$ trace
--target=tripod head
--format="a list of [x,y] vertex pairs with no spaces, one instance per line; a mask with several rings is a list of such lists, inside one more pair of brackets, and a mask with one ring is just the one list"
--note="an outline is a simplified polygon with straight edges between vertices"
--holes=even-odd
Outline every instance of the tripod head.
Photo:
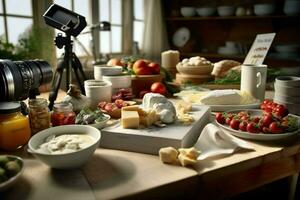
[[70,35],[62,36],[61,32],[60,34],[59,32],[55,38],[54,42],[58,49],[59,48],[60,49],[64,47],[62,46],[71,46],[73,42],[71,39],[71,36]]

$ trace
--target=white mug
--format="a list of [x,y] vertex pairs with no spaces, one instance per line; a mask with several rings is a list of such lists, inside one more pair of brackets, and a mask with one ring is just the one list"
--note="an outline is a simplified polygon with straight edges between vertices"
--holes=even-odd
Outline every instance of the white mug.
[[261,102],[264,100],[265,96],[265,90],[267,74],[267,65],[259,65],[243,64],[241,68],[241,91],[245,91],[252,95],[255,98],[261,101]]
[[98,103],[102,101],[110,102],[111,101],[112,91],[112,84],[110,81],[94,80],[87,80],[85,81],[84,82],[85,92],[87,97],[90,98],[91,104],[90,104],[93,109],[97,108]]

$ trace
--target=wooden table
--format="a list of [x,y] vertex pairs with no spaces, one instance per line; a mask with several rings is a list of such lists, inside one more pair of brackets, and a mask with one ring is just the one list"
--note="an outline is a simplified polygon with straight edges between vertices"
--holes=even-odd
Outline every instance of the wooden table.
[[97,149],[94,155],[85,166],[79,169],[71,170],[54,170],[34,158],[25,151],[26,147],[10,154],[18,155],[24,158],[25,162],[25,170],[23,175],[19,182],[12,188],[4,193],[0,193],[0,199],[28,199],[32,200],[47,199],[66,200],[70,199],[74,200],[79,199],[91,200],[98,199],[163,199],[167,198],[178,199],[219,199],[241,193],[282,178],[290,176],[294,177],[294,183],[300,170],[300,136],[279,143],[273,143],[271,144],[248,141],[255,147],[255,151],[240,151],[230,156],[224,157],[219,157],[199,162],[194,168],[186,168],[179,166],[162,164],[157,156],[109,149]]

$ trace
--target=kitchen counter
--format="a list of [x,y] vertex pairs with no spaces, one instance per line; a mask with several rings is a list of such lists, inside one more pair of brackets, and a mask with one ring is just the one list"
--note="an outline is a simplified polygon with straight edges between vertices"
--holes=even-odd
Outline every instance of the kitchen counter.
[[295,137],[279,143],[272,143],[248,142],[255,147],[255,151],[240,151],[232,155],[224,157],[218,157],[207,160],[201,161],[193,168],[187,168],[179,166],[163,164],[157,156],[116,150],[98,148],[93,156],[85,166],[79,169],[71,170],[55,170],[50,168],[26,152],[27,147],[19,149],[15,152],[2,152],[21,156],[25,161],[25,171],[21,178],[14,187],[4,193],[0,193],[0,199],[28,199],[32,200],[47,199],[66,200],[70,199],[74,200],[79,199],[91,200],[98,199],[164,199],[168,198],[177,199],[219,199],[241,193],[282,178],[291,176],[291,198],[297,176],[300,170],[300,136]]

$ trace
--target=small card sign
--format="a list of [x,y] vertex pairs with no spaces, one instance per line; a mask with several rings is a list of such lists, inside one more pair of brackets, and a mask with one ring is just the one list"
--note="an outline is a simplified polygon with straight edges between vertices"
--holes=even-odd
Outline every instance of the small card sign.
[[244,60],[243,64],[248,64],[259,65],[263,64],[263,62],[268,52],[276,33],[270,33],[266,34],[261,34],[257,35],[253,44],[252,45],[250,50],[247,55],[245,60]]

